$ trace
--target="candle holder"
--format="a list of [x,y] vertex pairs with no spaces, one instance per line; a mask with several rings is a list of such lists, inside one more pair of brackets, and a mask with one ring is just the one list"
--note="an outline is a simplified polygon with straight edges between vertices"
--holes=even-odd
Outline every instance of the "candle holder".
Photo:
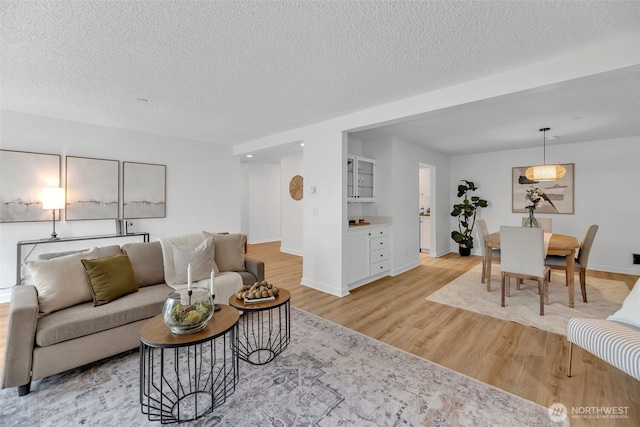
[[[214,312],[217,311],[219,311],[221,309],[221,305],[219,304],[214,304]],[[212,301],[215,297],[215,295],[212,295]]]
[[197,332],[205,328],[213,315],[214,311],[213,300],[207,289],[201,288],[191,288],[173,292],[167,297],[163,307],[163,320],[174,334],[189,334]]
[[[211,273],[210,284],[210,290],[212,301],[215,301],[215,273],[212,269]],[[214,311],[219,311],[221,308],[220,304],[214,304]]]

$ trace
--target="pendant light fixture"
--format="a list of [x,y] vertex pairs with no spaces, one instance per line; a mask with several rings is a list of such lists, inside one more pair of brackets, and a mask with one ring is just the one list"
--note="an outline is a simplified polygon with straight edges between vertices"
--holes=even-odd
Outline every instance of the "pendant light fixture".
[[525,172],[526,178],[532,181],[551,181],[558,180],[564,177],[566,173],[565,169],[562,165],[554,164],[546,165],[546,131],[550,131],[550,128],[543,128],[539,130],[543,132],[543,164],[529,167]]

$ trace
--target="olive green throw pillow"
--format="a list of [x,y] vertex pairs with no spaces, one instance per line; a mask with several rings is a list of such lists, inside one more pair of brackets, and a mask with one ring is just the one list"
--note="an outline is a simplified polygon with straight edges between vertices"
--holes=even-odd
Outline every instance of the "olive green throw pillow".
[[122,253],[114,256],[93,260],[81,260],[84,266],[93,299],[94,306],[106,304],[114,300],[130,293],[137,292],[138,288],[133,268],[129,259],[126,253]]

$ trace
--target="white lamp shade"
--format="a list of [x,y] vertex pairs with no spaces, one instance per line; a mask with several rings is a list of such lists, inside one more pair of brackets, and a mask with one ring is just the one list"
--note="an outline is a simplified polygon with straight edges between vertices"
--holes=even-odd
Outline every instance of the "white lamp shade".
[[534,181],[549,181],[558,180],[564,177],[566,173],[566,169],[561,165],[552,164],[548,165],[539,165],[530,167],[527,169],[525,174],[527,179]]
[[65,207],[65,197],[64,188],[50,187],[44,187],[42,190],[42,208],[47,210],[64,209]]

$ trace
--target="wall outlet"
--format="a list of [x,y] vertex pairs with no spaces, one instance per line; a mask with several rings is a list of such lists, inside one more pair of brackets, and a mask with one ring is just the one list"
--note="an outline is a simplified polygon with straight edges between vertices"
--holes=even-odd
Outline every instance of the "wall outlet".
[[633,264],[640,264],[640,254],[633,254]]

